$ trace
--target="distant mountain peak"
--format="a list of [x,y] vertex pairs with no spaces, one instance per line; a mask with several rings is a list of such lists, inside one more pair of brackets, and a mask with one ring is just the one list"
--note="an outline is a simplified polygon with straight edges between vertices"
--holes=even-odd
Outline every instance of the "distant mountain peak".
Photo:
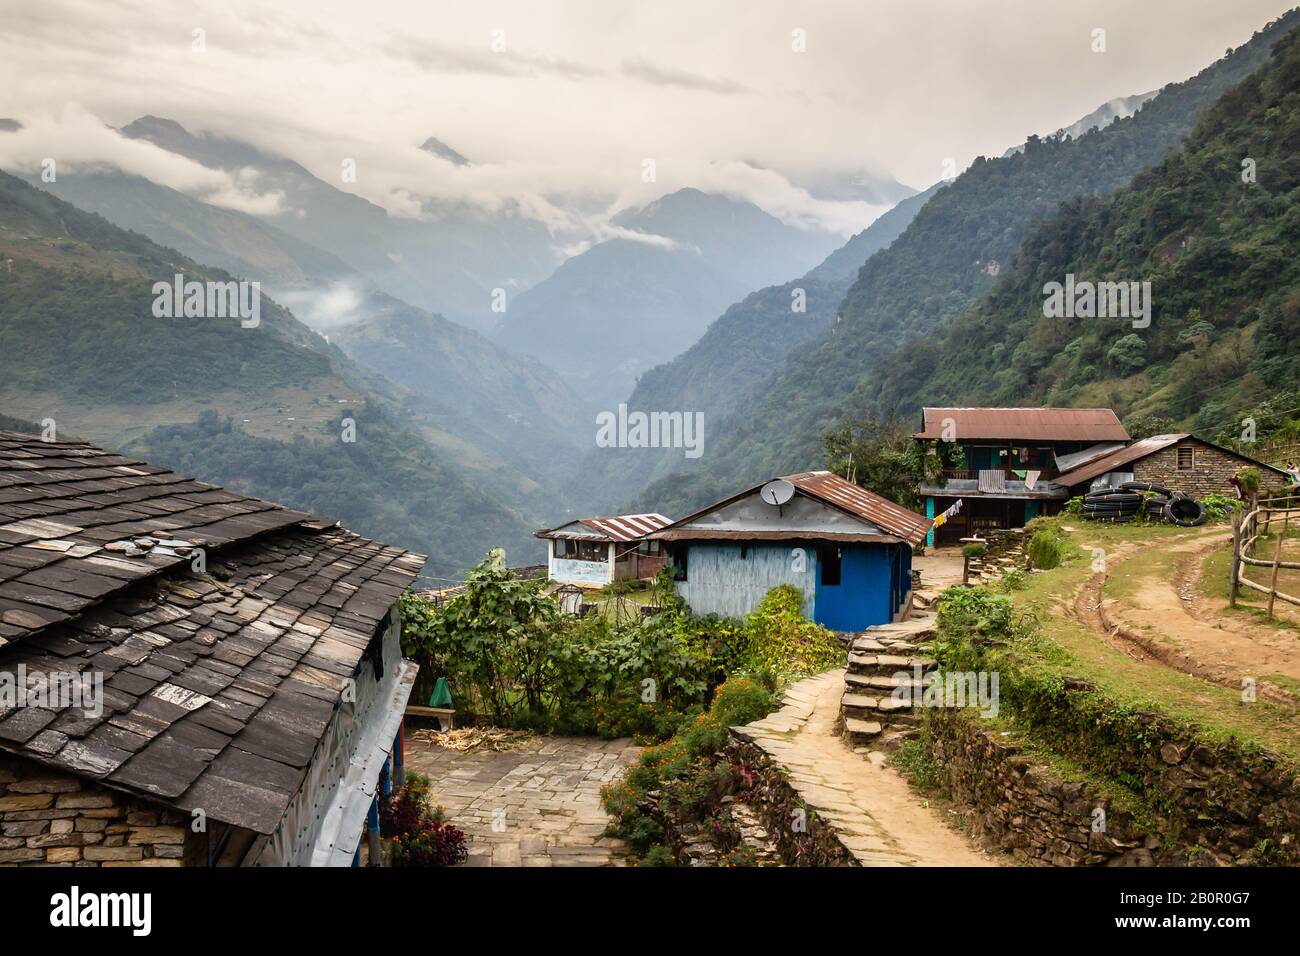
[[430,135],[420,147],[421,150],[428,152],[452,163],[457,166],[467,166],[471,165],[469,160],[461,154],[437,138]]
[[10,118],[0,118],[0,132],[13,132],[23,129],[22,125],[18,120]]
[[193,135],[178,122],[172,119],[147,114],[138,118],[119,130],[122,134],[132,138],[154,139],[155,137],[162,138],[189,138]]

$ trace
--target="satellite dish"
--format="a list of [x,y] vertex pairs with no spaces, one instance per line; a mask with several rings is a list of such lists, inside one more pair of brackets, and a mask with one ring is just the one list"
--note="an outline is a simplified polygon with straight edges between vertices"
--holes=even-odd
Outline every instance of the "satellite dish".
[[792,483],[784,479],[775,479],[764,485],[760,491],[760,496],[763,501],[771,505],[780,506],[790,501],[796,490]]

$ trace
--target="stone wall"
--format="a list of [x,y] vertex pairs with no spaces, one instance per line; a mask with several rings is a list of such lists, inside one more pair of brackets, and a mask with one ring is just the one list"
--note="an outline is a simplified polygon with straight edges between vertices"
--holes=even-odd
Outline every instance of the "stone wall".
[[[1272,754],[1243,751],[1232,744],[1208,745],[1152,716],[1145,730],[1146,745],[1135,774],[1146,802],[1162,809],[1138,816],[1115,806],[1095,784],[1061,778],[1012,739],[987,728],[968,710],[929,710],[926,739],[932,757],[943,769],[952,798],[966,816],[971,834],[987,848],[1000,848],[1033,865],[1179,865],[1294,864],[1300,861],[1300,777]],[[1098,830],[1096,809],[1104,811],[1104,827]]]
[[10,755],[0,755],[0,866],[162,866],[203,865],[206,843],[203,835],[191,833],[188,816],[134,799],[123,793]]
[[[1133,463],[1134,480],[1151,482],[1174,491],[1180,491],[1199,499],[1212,492],[1235,497],[1235,490],[1228,480],[1241,468],[1251,463],[1245,459],[1192,438],[1188,438]],[[1281,488],[1284,480],[1280,475],[1267,469],[1255,466],[1260,475],[1261,488]],[[1192,471],[1178,470],[1178,451],[1180,447],[1193,447],[1194,465]]]
[[[787,770],[771,758],[755,740],[742,738],[733,727],[727,749],[728,755],[752,780],[749,790],[750,805],[755,808],[783,863],[789,866],[824,867],[858,866],[858,862],[842,842],[835,828],[821,818],[799,793],[791,781]],[[804,810],[806,826],[801,832],[790,826],[796,810]]]

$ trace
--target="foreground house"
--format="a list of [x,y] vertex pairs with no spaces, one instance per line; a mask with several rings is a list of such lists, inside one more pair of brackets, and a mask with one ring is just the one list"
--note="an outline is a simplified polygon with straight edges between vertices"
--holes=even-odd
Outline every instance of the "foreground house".
[[536,532],[535,537],[548,540],[548,578],[557,582],[585,587],[602,587],[618,580],[641,580],[653,578],[664,564],[660,542],[646,537],[669,524],[671,520],[660,513],[584,518],[557,527]]
[[925,499],[928,518],[944,513],[960,499],[961,510],[927,535],[927,544],[950,543],[991,530],[1020,527],[1039,514],[1057,514],[1072,493],[1056,477],[1084,461],[1124,448],[1130,437],[1111,408],[923,408],[922,428],[912,439],[927,444],[952,441],[961,449],[962,463],[939,476],[922,482],[918,491]]
[[1200,499],[1211,492],[1234,497],[1237,491],[1230,481],[1241,468],[1251,466],[1259,472],[1261,488],[1281,489],[1289,478],[1285,471],[1187,433],[1153,435],[1109,452],[1081,460],[1054,479],[1056,484],[1066,487],[1070,496],[1082,495],[1090,491],[1117,486],[1129,481],[1143,481]]
[[833,630],[852,631],[901,619],[910,607],[912,548],[923,541],[929,522],[923,517],[831,473],[820,471],[787,476],[740,492],[665,527],[650,536],[667,544],[676,573],[676,591],[695,613],[739,617],[753,611],[771,588],[788,583],[804,592],[804,615]]
[[352,865],[386,766],[400,758],[401,720],[417,667],[401,658],[397,598],[419,573],[424,558],[362,538],[329,521],[221,489],[78,442],[46,443],[32,436],[0,431],[0,864],[151,865]]

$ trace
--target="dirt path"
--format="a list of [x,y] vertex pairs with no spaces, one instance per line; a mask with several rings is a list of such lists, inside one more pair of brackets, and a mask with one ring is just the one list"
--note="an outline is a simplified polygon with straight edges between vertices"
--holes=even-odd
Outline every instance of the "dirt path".
[[[1256,623],[1226,613],[1226,603],[1202,596],[1197,586],[1204,559],[1224,544],[1226,532],[1219,527],[1146,546],[1129,546],[1107,554],[1108,572],[1095,574],[1076,593],[1073,606],[1074,616],[1104,639],[1139,661],[1158,663],[1221,685],[1240,689],[1244,678],[1256,680],[1259,696],[1281,703],[1298,703],[1292,694],[1265,679],[1270,674],[1300,679],[1300,637],[1294,632]],[[1155,547],[1179,557],[1172,575],[1167,567],[1142,568],[1142,555]],[[1107,596],[1121,580],[1126,586],[1123,599]]]
[[853,753],[835,733],[844,686],[844,671],[838,669],[798,683],[786,694],[786,706],[769,717],[743,728],[741,732],[785,768],[805,805],[834,826],[840,840],[862,866],[998,866],[998,860],[980,851],[916,793],[896,770]]

